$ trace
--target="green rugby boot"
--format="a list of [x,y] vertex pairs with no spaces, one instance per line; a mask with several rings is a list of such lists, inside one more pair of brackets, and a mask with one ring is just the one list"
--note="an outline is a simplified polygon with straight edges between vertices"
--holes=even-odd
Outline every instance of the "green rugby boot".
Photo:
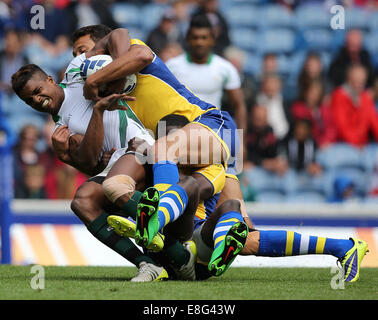
[[211,275],[215,276],[219,276],[223,274],[229,267],[236,257],[242,250],[246,242],[249,230],[248,226],[243,222],[237,222],[230,228],[225,237],[222,241],[220,245],[214,250],[208,265],[208,269]]
[[143,193],[141,198],[137,206],[136,226],[135,235],[135,240],[137,244],[146,247],[150,245],[152,240],[158,232],[159,226],[158,216],[158,212],[160,200],[160,193],[155,187],[151,187],[146,189]]

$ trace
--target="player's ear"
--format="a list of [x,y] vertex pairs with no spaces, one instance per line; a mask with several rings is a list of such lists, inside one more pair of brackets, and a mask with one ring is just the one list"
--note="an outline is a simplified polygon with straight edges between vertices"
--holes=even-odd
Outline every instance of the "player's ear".
[[46,81],[52,84],[55,84],[55,81],[53,77],[51,76],[47,76]]

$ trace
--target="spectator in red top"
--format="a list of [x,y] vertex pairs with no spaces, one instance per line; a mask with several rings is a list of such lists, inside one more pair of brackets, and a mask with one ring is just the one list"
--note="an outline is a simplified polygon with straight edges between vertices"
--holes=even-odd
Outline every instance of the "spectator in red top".
[[294,119],[306,119],[311,122],[312,132],[312,136],[319,148],[322,148],[337,141],[337,133],[334,122],[332,111],[329,105],[324,98],[324,88],[323,83],[319,80],[313,80],[307,84],[307,85],[300,94],[298,101],[294,102],[291,109],[291,114]]
[[348,68],[347,75],[347,82],[342,86],[336,89],[333,93],[331,99],[331,106],[333,113],[339,141],[349,143],[356,146],[361,147],[369,142],[369,134],[372,133],[375,141],[378,141],[378,117],[375,108],[373,98],[369,91],[365,89],[367,78],[367,72],[364,66],[360,65],[353,65]]

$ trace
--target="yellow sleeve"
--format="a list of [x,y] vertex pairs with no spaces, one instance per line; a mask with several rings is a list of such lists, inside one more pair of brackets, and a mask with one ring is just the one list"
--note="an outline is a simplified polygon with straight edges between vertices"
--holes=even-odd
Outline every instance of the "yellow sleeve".
[[223,188],[225,184],[226,175],[224,166],[221,164],[213,164],[211,165],[206,167],[199,170],[195,171],[195,173],[198,173],[204,176],[213,186],[214,191],[213,194],[214,195],[220,192]]
[[143,45],[148,47],[144,42],[138,39],[132,38],[134,39],[130,39],[130,44],[133,45]]

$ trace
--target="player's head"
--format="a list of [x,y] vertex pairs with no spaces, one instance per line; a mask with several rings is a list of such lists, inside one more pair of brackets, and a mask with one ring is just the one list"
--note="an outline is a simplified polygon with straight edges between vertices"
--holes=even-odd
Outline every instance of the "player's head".
[[79,55],[92,49],[98,41],[104,37],[112,31],[112,29],[104,25],[92,25],[90,26],[86,26],[79,29],[74,32],[71,37],[71,40],[73,48],[73,54],[75,57]]
[[156,132],[159,138],[173,132],[175,130],[179,129],[183,127],[189,123],[189,121],[185,116],[174,114],[170,114],[160,119],[158,123],[156,128]]
[[17,72],[12,75],[11,81],[14,92],[26,103],[36,110],[40,112],[48,113],[54,115],[58,113],[63,100],[64,100],[64,93],[62,88],[57,85],[53,78],[45,73],[41,68],[34,64],[29,64],[20,68]]
[[188,49],[190,54],[193,58],[200,59],[208,56],[211,52],[215,44],[215,36],[213,27],[206,15],[195,15],[191,20],[189,28],[187,33],[186,40],[188,45]]

